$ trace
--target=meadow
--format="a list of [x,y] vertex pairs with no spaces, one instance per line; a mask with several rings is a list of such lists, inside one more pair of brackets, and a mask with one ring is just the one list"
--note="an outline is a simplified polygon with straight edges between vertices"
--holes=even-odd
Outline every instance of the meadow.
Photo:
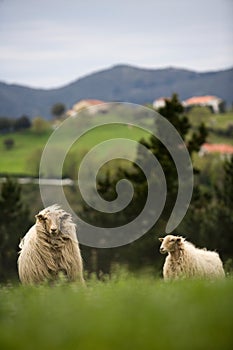
[[[5,135],[0,135],[0,159],[1,157],[0,171],[1,175],[6,174],[24,176],[37,176],[38,166],[41,153],[53,130],[47,131],[41,134],[37,134],[31,130],[18,132]],[[95,129],[80,138],[79,142],[75,143],[71,149],[69,154],[74,154],[79,165],[82,157],[87,151],[100,142],[113,138],[120,137],[128,139],[139,140],[143,137],[148,137],[148,134],[144,131],[138,128],[130,128],[127,126],[118,124],[114,126],[108,125],[101,127]],[[188,117],[194,128],[201,122],[205,123],[207,127],[211,129],[208,136],[207,141],[211,143],[222,143],[233,144],[233,138],[225,135],[224,132],[233,126],[233,112],[228,112],[224,114],[211,114],[209,110],[204,108],[195,108],[188,113]],[[15,143],[13,147],[9,150],[4,147],[4,140],[11,137]]]
[[[14,175],[36,176],[35,168],[37,168],[37,164],[31,165],[34,161],[39,163],[41,152],[45,146],[52,132],[52,131],[41,134],[43,135],[38,135],[29,130],[24,132],[17,132],[6,135],[0,135],[0,150],[1,164],[0,173],[2,174],[6,173]],[[129,139],[138,140],[145,136],[145,131],[135,128],[129,128],[123,125],[110,126],[106,126],[97,128],[83,136],[71,148],[69,154],[76,154],[77,162],[79,163],[83,155],[92,147],[103,141],[113,138],[119,137]],[[15,142],[15,146],[12,149],[8,150],[4,147],[4,138],[13,138]],[[59,145],[55,156],[59,156],[59,147],[65,147],[67,140],[62,140],[63,143]],[[136,154],[136,148],[135,150],[135,156]]]
[[186,280],[182,281],[166,282],[152,276],[132,276],[125,272],[118,275],[114,275],[104,281],[98,281],[94,278],[87,280],[87,288],[81,288],[74,283],[68,285],[62,282],[52,287],[47,285],[37,286],[24,286],[20,285],[4,286],[0,287],[0,348],[6,350],[42,350],[71,350],[75,349],[88,350],[127,350],[131,349],[198,350],[231,350],[233,345],[233,279],[229,277],[221,281]]
[[[229,350],[233,348],[233,275],[221,281],[189,280],[166,282],[151,273],[134,275],[126,271],[122,270],[109,276],[103,276],[102,280],[97,280],[94,275],[88,277],[86,287],[82,288],[75,283],[69,284],[61,281],[55,285],[26,286],[16,283],[0,285],[0,348],[4,350],[77,350],[137,350],[141,349],[172,350]],[[52,131],[37,135],[30,130],[6,135],[0,135],[0,148],[1,174],[7,173],[17,175],[35,175],[34,168],[30,166],[40,154]],[[106,126],[100,129],[96,128],[92,133],[84,135],[78,144],[74,144],[70,152],[83,154],[94,145],[101,141],[119,136],[136,140],[147,136],[142,130],[120,125],[113,127]],[[198,112],[194,110],[189,117],[195,128],[198,122],[205,121],[208,127],[218,130],[225,130],[232,125],[233,117],[232,112],[221,115],[213,115],[206,111]],[[233,143],[232,139],[211,131],[208,137],[208,142],[216,142]],[[31,187],[23,186],[30,203],[35,206],[36,196]],[[5,149],[3,142],[6,137],[12,137],[15,141],[15,146],[9,150]],[[206,159],[198,157],[195,162],[202,162],[205,167]]]

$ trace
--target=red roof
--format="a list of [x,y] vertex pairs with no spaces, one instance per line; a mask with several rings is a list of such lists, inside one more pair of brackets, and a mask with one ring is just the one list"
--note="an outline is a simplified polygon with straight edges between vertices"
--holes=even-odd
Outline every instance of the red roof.
[[82,102],[85,102],[89,104],[90,105],[94,105],[103,104],[104,102],[100,100],[90,99],[86,99],[88,100],[82,100]]
[[187,104],[192,105],[205,104],[213,100],[219,99],[215,96],[208,95],[206,96],[195,96],[188,99],[184,101],[186,105]]
[[207,152],[210,153],[214,153],[229,154],[233,154],[233,146],[225,144],[212,144],[204,143],[202,146],[202,150]]

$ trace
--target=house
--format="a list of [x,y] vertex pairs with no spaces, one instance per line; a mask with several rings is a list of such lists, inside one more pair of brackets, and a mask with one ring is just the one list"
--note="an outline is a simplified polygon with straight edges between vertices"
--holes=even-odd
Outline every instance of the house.
[[154,109],[158,110],[159,109],[165,107],[166,101],[166,100],[170,100],[170,98],[168,97],[161,97],[159,98],[154,100],[153,104],[152,104]]
[[219,98],[215,96],[208,95],[204,96],[195,96],[188,99],[182,102],[183,105],[186,110],[188,110],[194,106],[209,107],[213,113],[217,113],[224,112],[225,110],[224,105],[224,101],[220,98]]
[[199,152],[199,156],[204,156],[208,154],[219,154],[223,157],[228,157],[232,155],[233,155],[233,146],[226,144],[214,144],[204,143],[201,147],[200,151]]
[[[221,98],[214,96],[208,95],[204,95],[206,96],[196,96],[189,98],[186,100],[182,102],[182,104],[186,111],[190,110],[192,107],[197,106],[206,107],[210,108],[213,113],[220,113],[225,112],[225,103]],[[161,97],[159,98],[154,100],[153,104],[153,108],[157,110],[164,107],[166,103],[166,100],[170,100],[170,98],[168,97]]]
[[94,99],[84,99],[86,100],[81,100],[73,105],[71,109],[67,111],[66,115],[69,117],[71,116],[72,117],[76,116],[77,114],[78,113],[86,109],[87,109],[89,114],[104,113],[106,113],[108,109],[108,108],[107,104],[103,101]]

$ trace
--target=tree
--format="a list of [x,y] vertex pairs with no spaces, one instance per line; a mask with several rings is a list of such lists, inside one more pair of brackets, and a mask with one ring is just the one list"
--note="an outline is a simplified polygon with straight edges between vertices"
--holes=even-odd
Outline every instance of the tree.
[[8,133],[12,130],[13,126],[13,122],[12,119],[5,117],[0,117],[0,133],[5,134],[3,133]]
[[50,129],[50,125],[46,120],[39,116],[37,117],[35,117],[32,122],[32,131],[36,134],[41,135],[39,134],[44,134],[46,132]]
[[30,225],[29,214],[29,210],[24,204],[22,200],[21,191],[21,187],[14,179],[7,178],[5,182],[2,185],[0,195],[0,281],[7,281],[16,278],[17,274],[17,253],[19,249],[18,246],[21,238],[23,237]]
[[54,117],[59,118],[61,118],[63,115],[66,109],[64,104],[62,103],[57,103],[53,105],[51,109],[51,113]]
[[3,141],[3,142],[6,149],[8,150],[12,149],[15,143],[15,142],[13,138],[8,138]]
[[27,129],[31,127],[31,122],[28,116],[24,115],[21,116],[21,117],[15,120],[14,125],[14,129],[17,131]]
[[[163,234],[167,222],[175,203],[178,189],[177,171],[169,152],[163,144],[152,135],[149,140],[141,140],[140,143],[142,144],[155,155],[163,169],[166,178],[167,188],[167,197],[164,209],[158,221],[151,230],[138,240],[124,247],[111,249],[111,256],[108,250],[97,250],[97,261],[99,261],[99,269],[103,271],[108,270],[113,262],[119,262],[127,264],[132,269],[138,269],[144,267],[157,265],[159,267],[161,263],[161,258],[159,254],[155,255],[159,248],[158,235]],[[120,213],[114,214],[104,214],[90,209],[87,205],[83,204],[83,216],[86,221],[95,223],[96,225],[104,227],[110,227],[126,223],[134,219],[143,208],[146,202],[148,189],[147,180],[140,168],[136,165],[137,160],[130,170],[121,168],[114,174],[107,173],[105,178],[98,181],[98,188],[101,195],[107,200],[112,200],[116,198],[115,186],[118,181],[123,178],[130,180],[134,187],[134,195],[130,205]],[[203,124],[193,131],[188,119],[183,113],[183,107],[179,101],[177,95],[174,94],[171,98],[166,100],[165,106],[159,110],[159,113],[171,123],[176,129],[186,144],[189,152],[191,156],[200,149],[201,144],[205,142],[207,132]],[[150,167],[150,159],[141,154],[138,149],[137,159],[149,169]],[[160,180],[156,175],[154,171],[150,171],[151,182],[157,182]],[[84,252],[88,250],[88,248],[84,248]],[[158,130],[161,126],[157,125]]]
[[231,156],[230,159],[226,159],[225,163],[224,164],[224,177],[222,186],[217,190],[217,195],[218,197],[224,205],[224,207],[231,209],[233,208],[233,156]]
[[233,217],[232,213],[233,203],[233,155],[229,160],[225,160],[222,168],[223,172],[222,181],[217,184],[214,188],[208,188],[196,187],[192,204],[183,224],[183,230],[189,233],[187,237],[195,243],[213,250],[217,250],[223,259],[223,261],[228,263],[228,268],[233,269],[232,258],[233,254],[232,237]]

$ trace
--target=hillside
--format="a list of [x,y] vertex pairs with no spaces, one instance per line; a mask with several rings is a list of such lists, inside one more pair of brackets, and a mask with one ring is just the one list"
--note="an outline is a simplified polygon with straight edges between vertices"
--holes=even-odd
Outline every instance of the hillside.
[[156,98],[163,96],[169,96],[174,92],[178,93],[181,100],[194,95],[216,95],[225,100],[229,106],[233,99],[232,93],[233,89],[233,68],[220,71],[200,73],[188,70],[172,68],[158,69],[143,69],[125,65],[118,65],[111,68],[94,73],[77,80],[63,87],[55,89],[36,89],[18,85],[12,85],[0,82],[0,116],[18,117],[25,113],[30,117],[41,115],[49,119],[51,106],[58,102],[64,103],[68,109],[76,102],[81,99],[93,98],[108,101],[123,101],[141,104],[150,103]]
[[[24,176],[37,176],[38,166],[40,160],[41,152],[53,130],[53,129],[45,131],[41,134],[36,134],[33,130],[29,130],[14,132],[7,134],[0,134],[0,176],[5,176],[5,174]],[[205,123],[209,131],[207,142],[212,143],[221,143],[233,145],[233,141],[231,129],[233,114],[231,111],[224,114],[218,114],[214,115],[206,108],[195,108],[187,115],[194,128],[202,122]],[[92,132],[83,136],[79,142],[74,144],[70,152],[75,152],[76,156],[77,166],[86,151],[90,149],[98,143],[112,138],[121,137],[128,139],[139,140],[147,134],[142,130],[137,130],[123,126],[118,125],[117,127],[105,126],[104,128],[92,130]],[[195,164],[198,168],[204,166],[205,166],[206,158],[201,158],[197,156],[195,159]],[[11,149],[7,149],[4,145],[4,141],[8,138],[14,139],[14,145]],[[73,174],[68,174],[70,178]]]

